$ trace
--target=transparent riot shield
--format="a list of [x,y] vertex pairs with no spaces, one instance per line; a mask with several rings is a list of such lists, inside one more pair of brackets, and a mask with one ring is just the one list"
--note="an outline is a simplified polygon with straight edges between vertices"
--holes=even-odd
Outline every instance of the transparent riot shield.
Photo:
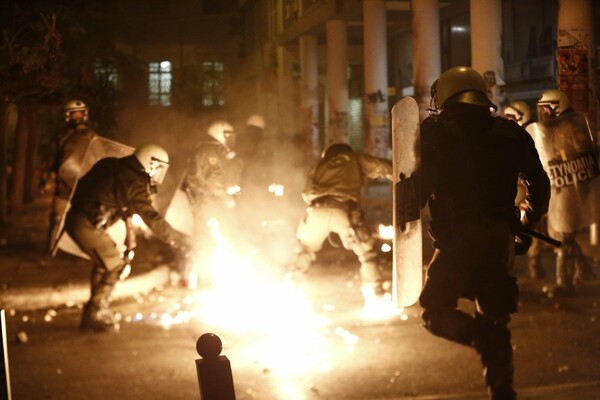
[[551,197],[547,216],[549,229],[556,232],[572,232],[599,221],[600,179],[597,178],[600,173],[598,158],[593,139],[587,120],[584,114],[577,112],[572,112],[541,123],[537,122],[527,126],[527,130],[534,140],[542,163],[551,183]]
[[420,139],[419,110],[416,101],[411,97],[404,97],[392,109],[392,128],[394,189],[393,198],[394,249],[393,254],[393,299],[397,307],[407,307],[416,303],[421,292],[423,280],[423,252],[422,229],[420,199],[420,186],[417,174],[420,167]]
[[177,187],[165,214],[165,220],[175,229],[186,234],[190,235],[194,234],[195,217],[192,211],[193,207],[192,194],[186,184],[186,174],[184,173]]
[[[51,254],[55,255],[59,249],[70,254],[84,258],[89,259],[87,255],[80,250],[78,246],[64,230],[64,224],[67,213],[70,207],[70,200],[73,196],[77,185],[77,181],[87,173],[95,163],[101,159],[108,157],[114,157],[121,158],[133,154],[134,148],[118,142],[102,137],[96,137],[90,141],[80,166],[78,174],[72,190],[69,199],[61,216],[58,228],[54,236],[50,238],[51,242],[50,246]],[[116,243],[123,244],[126,236],[126,229],[124,221],[120,221],[109,227],[107,232]]]

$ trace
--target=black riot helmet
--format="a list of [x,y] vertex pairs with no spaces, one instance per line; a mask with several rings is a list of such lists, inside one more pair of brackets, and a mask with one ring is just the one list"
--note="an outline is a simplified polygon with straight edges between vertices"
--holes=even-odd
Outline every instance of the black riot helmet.
[[347,153],[352,153],[353,151],[352,147],[346,143],[332,143],[325,148],[322,153],[321,158],[325,160],[329,160],[340,154]]
[[456,103],[460,103],[486,107],[496,110],[497,106],[488,99],[487,90],[483,77],[472,68],[464,66],[457,66],[449,69],[443,73],[436,83],[435,104],[436,108],[442,110],[450,104]]

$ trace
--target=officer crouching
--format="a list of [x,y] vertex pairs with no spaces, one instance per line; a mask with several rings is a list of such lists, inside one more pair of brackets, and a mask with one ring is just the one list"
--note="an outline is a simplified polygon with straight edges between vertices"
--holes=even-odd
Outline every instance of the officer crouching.
[[172,228],[152,205],[151,195],[162,181],[168,168],[169,158],[167,152],[156,144],[146,144],[137,148],[133,155],[121,158],[108,157],[98,161],[86,175],[78,181],[66,219],[65,226],[66,230],[79,247],[89,256],[93,264],[91,276],[91,296],[84,308],[79,330],[85,331],[104,332],[118,329],[118,324],[109,309],[110,295],[127,263],[117,245],[105,230],[119,220],[126,220],[134,214],[138,214],[158,238],[176,248],[187,247],[185,236]]
[[324,150],[321,158],[309,172],[302,195],[303,199],[308,205],[305,218],[299,224],[296,234],[298,245],[295,263],[290,267],[290,276],[298,276],[308,271],[319,250],[330,233],[337,233],[345,249],[354,251],[360,262],[361,289],[366,309],[384,301],[384,291],[374,246],[375,241],[368,229],[360,203],[361,197],[361,189],[368,179],[385,178],[392,181],[392,161],[365,154],[354,152],[351,146],[345,143],[332,143]]

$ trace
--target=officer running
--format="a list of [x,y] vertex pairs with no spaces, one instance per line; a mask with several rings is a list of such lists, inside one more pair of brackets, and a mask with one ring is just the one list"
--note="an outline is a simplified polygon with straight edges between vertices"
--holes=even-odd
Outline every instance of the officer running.
[[[530,135],[517,124],[505,118],[492,116],[491,110],[497,108],[487,97],[485,84],[481,75],[469,67],[455,67],[444,72],[438,80],[434,101],[441,114],[426,118],[421,127],[422,161],[422,205],[428,204],[431,213],[430,232],[434,241],[435,252],[428,267],[425,284],[419,300],[425,328],[435,335],[474,348],[480,355],[490,396],[494,400],[508,400],[517,399],[513,386],[513,355],[509,326],[510,314],[517,312],[518,290],[516,278],[511,275],[515,254],[525,253],[531,240],[519,233],[520,223],[532,229],[547,211],[550,191],[549,181]],[[521,174],[527,179],[530,207],[522,223],[515,210],[516,182]],[[475,301],[477,309],[474,317],[457,309],[459,297]]]

